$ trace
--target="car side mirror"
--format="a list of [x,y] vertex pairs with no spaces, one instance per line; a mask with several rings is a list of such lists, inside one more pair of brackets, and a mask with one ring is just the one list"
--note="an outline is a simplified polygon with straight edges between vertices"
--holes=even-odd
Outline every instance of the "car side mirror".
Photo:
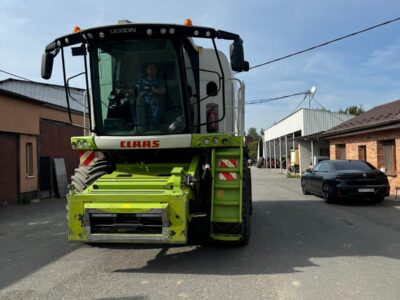
[[304,171],[307,173],[312,173],[312,169],[310,168],[308,168]]

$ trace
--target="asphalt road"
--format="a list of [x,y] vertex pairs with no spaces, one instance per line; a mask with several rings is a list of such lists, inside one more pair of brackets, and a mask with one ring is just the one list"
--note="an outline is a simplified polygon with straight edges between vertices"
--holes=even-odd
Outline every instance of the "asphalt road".
[[99,247],[66,242],[65,202],[59,198],[19,207],[11,207],[0,210],[0,299],[221,299],[400,299],[400,201],[389,200],[377,206],[354,202],[349,204],[327,205],[317,196],[302,196],[298,179],[289,179],[266,170],[253,168],[253,186],[254,212],[252,222],[252,237],[248,247],[234,248],[193,246],[171,247],[128,245],[106,245]]

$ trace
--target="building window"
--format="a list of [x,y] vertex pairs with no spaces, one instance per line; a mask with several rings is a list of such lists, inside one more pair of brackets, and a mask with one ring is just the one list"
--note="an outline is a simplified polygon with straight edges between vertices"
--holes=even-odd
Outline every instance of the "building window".
[[383,141],[383,145],[384,161],[384,166],[386,170],[386,172],[391,172],[396,171],[396,160],[395,145],[395,141],[393,140],[386,140],[388,141]]
[[363,160],[366,161],[367,159],[366,150],[366,146],[364,145],[360,146],[358,148],[358,158],[359,160]]
[[340,144],[336,145],[336,159],[344,159],[342,160],[346,159],[346,148],[345,144]]
[[34,176],[33,163],[33,144],[31,143],[26,143],[26,176]]

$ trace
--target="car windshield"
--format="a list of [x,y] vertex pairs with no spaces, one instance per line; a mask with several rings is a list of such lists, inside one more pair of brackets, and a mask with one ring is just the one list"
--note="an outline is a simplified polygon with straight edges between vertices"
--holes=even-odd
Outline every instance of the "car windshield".
[[104,135],[135,135],[174,134],[183,132],[185,128],[185,121],[182,90],[179,63],[176,47],[173,41],[169,39],[152,39],[148,40],[110,41],[104,41],[92,50],[93,62],[95,69],[93,79],[94,103],[98,130]]
[[364,161],[332,161],[333,165],[334,166],[336,170],[353,170],[370,171],[375,169],[373,166],[368,163]]

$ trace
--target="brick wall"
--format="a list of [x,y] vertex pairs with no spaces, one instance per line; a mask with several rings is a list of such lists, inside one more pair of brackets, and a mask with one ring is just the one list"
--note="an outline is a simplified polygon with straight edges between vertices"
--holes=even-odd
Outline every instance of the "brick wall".
[[367,161],[379,169],[384,167],[384,153],[383,144],[379,141],[390,140],[395,140],[396,158],[396,172],[387,175],[388,177],[391,188],[391,194],[395,193],[394,187],[400,186],[400,130],[388,130],[374,133],[367,133],[345,137],[334,138],[329,140],[330,146],[330,159],[337,159],[338,153],[336,145],[345,144],[346,146],[346,159],[359,159],[359,146],[366,146],[366,153]]

